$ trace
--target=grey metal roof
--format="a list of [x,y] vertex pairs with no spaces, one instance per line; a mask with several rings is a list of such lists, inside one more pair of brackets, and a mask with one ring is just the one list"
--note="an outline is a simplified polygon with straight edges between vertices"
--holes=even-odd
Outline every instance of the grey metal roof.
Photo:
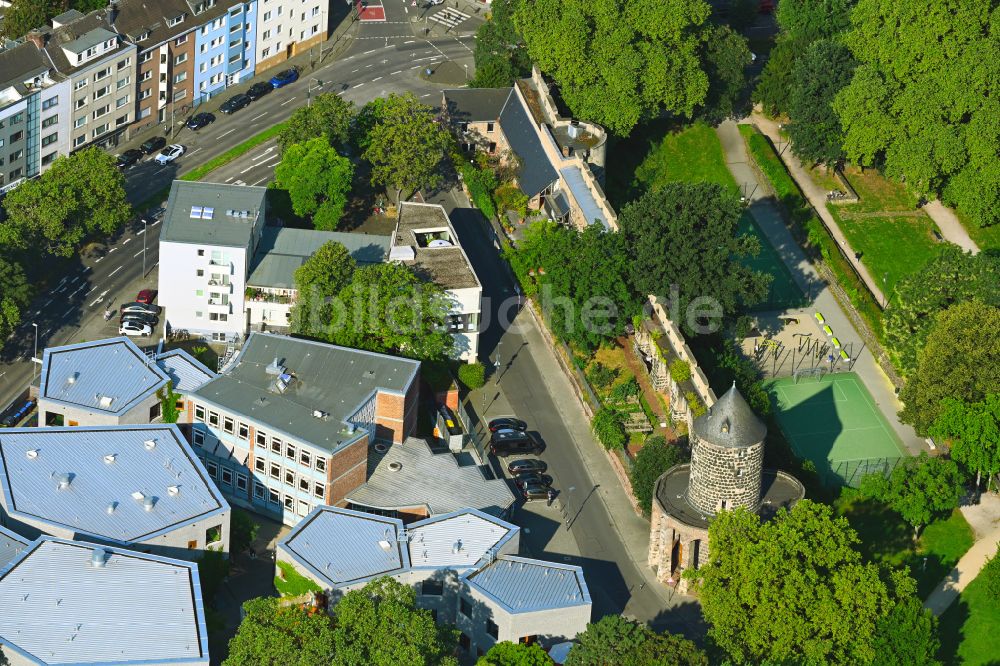
[[29,545],[28,540],[0,525],[0,571],[1,573],[15,557]]
[[[229,511],[228,505],[175,425],[14,428],[0,431],[0,483],[7,512],[84,534],[125,544],[149,540],[200,519]],[[59,489],[58,480],[61,474],[70,474],[68,487]],[[143,498],[154,498],[154,507],[148,511],[143,505]]]
[[60,43],[59,46],[74,53],[83,53],[88,49],[97,45],[117,38],[117,34],[103,27],[96,27],[80,35],[74,39]]
[[[209,659],[206,625],[196,564],[122,549],[44,537],[31,544],[0,578],[0,643],[15,653],[15,663],[56,664],[163,664],[173,662],[208,665]],[[95,550],[103,548],[108,555],[103,569],[92,565]]]
[[550,162],[540,142],[532,119],[516,95],[512,95],[510,100],[505,106],[500,117],[500,125],[506,139],[512,150],[519,156],[521,164],[517,177],[519,187],[530,197],[535,196],[559,179],[556,170]]
[[452,122],[486,122],[498,120],[505,105],[513,94],[513,87],[506,88],[474,88],[448,89],[443,91],[445,110]]
[[578,203],[585,220],[588,225],[596,222],[602,225],[606,230],[611,230],[607,219],[587,185],[578,166],[570,166],[559,169],[572,194]]
[[[392,241],[393,246],[408,246],[414,249],[414,260],[404,262],[414,266],[419,276],[445,289],[477,288],[481,286],[471,263],[462,247],[445,210],[441,205],[409,202],[402,202],[399,207],[399,214]],[[451,247],[433,247],[421,246],[418,242],[415,232],[430,229],[446,229],[452,243]]]
[[[188,181],[175,180],[171,187],[160,231],[160,241],[246,248],[250,248],[253,227],[262,225],[265,213],[265,202],[266,188]],[[207,207],[212,209],[212,219],[192,218],[192,208]],[[227,211],[250,211],[246,219],[232,216]]]
[[397,539],[403,528],[402,520],[355,511],[319,505],[278,544],[278,548],[289,554],[295,561],[304,566],[329,587],[334,588],[371,577],[400,572],[409,566],[405,544]]
[[731,448],[744,448],[752,446],[763,441],[766,435],[766,425],[752,410],[736,387],[735,381],[732,388],[722,396],[701,416],[693,421],[693,433],[699,438],[717,446]]
[[206,367],[185,351],[181,349],[175,349],[159,354],[156,358],[156,364],[170,379],[175,391],[187,393],[195,390],[218,374]]
[[488,551],[497,547],[514,536],[520,528],[503,520],[474,509],[465,509],[460,511],[437,516],[411,524],[408,528],[410,560],[414,568],[424,567],[462,569],[474,567]]
[[389,253],[390,236],[269,227],[264,229],[253,258],[251,271],[246,284],[254,286],[290,289],[294,287],[294,272],[326,242],[335,242],[344,245],[359,265],[382,263]]
[[52,18],[52,24],[67,24],[85,17],[85,15],[81,12],[75,9],[71,9]]
[[120,337],[45,349],[43,357],[39,394],[43,398],[108,414],[119,415],[126,412],[166,383],[168,376],[127,337]]
[[581,567],[553,563],[516,556],[503,555],[491,564],[466,576],[468,583],[499,603],[512,613],[520,613],[590,604],[590,596]]
[[[346,433],[344,424],[378,391],[404,395],[416,377],[420,365],[418,361],[273,334],[253,332],[232,364],[218,377],[208,382],[192,394],[195,398],[233,413],[267,424],[270,429],[300,441],[333,451],[361,436],[363,432]],[[283,394],[274,389],[275,377],[266,373],[266,369],[276,358],[294,378]],[[327,413],[325,418],[317,418],[312,414],[317,410]]]
[[[451,453],[434,454],[424,440],[409,438],[402,444],[392,444],[384,454],[370,452],[368,466],[368,481],[347,495],[346,500],[354,504],[384,510],[393,510],[411,507],[426,507],[431,515],[453,512],[470,507],[478,508],[488,514],[499,515],[514,503],[514,497],[506,482],[500,479],[486,480],[477,466],[460,466]],[[392,462],[401,465],[398,470],[389,469]]]

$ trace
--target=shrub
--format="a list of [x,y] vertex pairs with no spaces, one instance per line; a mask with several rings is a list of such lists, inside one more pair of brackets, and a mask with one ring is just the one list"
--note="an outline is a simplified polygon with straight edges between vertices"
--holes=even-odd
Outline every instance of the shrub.
[[492,192],[496,186],[496,177],[491,169],[478,169],[470,164],[462,164],[459,168],[462,177],[470,192],[470,197],[477,208],[489,219],[496,219],[496,212],[492,197]]
[[595,434],[606,450],[623,449],[628,438],[621,416],[613,409],[605,407],[596,413],[592,421],[592,427]]
[[587,380],[596,388],[603,389],[611,385],[618,375],[618,371],[612,368],[605,366],[600,362],[596,362],[587,373]]
[[638,501],[643,511],[647,516],[650,512],[655,482],[667,470],[676,465],[687,461],[688,457],[685,452],[679,445],[667,443],[663,437],[656,435],[647,439],[638,453],[631,471],[630,478],[633,493]]
[[482,363],[477,362],[470,364],[463,364],[458,369],[458,378],[461,383],[471,390],[479,389],[485,385],[485,368]]
[[626,403],[640,394],[641,389],[639,383],[634,377],[630,377],[629,379],[613,388],[608,398],[610,402],[617,403]]
[[984,580],[986,589],[988,590],[990,598],[995,599],[1000,599],[1000,547],[998,547],[997,553],[988,561],[981,571],[980,575]]
[[685,398],[691,410],[694,417],[697,418],[706,412],[706,408],[699,399],[697,395],[692,391],[688,391],[685,395]]
[[678,383],[681,383],[690,379],[691,377],[691,372],[690,365],[685,361],[678,359],[670,365],[670,375],[673,380]]
[[251,546],[257,535],[260,525],[245,511],[234,508],[231,513],[230,540],[230,551],[235,553],[242,552]]

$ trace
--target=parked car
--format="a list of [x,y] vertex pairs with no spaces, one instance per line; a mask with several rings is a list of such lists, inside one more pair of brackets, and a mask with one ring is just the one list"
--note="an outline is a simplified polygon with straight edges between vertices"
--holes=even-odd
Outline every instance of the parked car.
[[500,417],[489,421],[488,425],[490,432],[495,432],[499,430],[510,430],[523,431],[527,430],[527,424],[522,420],[512,417]]
[[148,155],[152,154],[166,145],[166,138],[161,136],[157,136],[149,139],[141,144],[140,149],[142,152]]
[[156,316],[160,313],[161,309],[159,306],[152,304],[133,302],[131,303],[127,303],[120,306],[119,311],[123,314],[135,312],[138,313],[144,313]]
[[504,457],[516,454],[540,454],[544,451],[545,446],[536,434],[517,430],[500,430],[493,433],[491,437],[490,448],[492,455]]
[[150,289],[144,289],[137,294],[136,301],[141,304],[148,305],[152,304],[155,299],[157,295],[157,291]]
[[215,121],[215,117],[213,114],[202,112],[188,118],[185,124],[188,129],[197,130],[202,128]]
[[281,72],[271,78],[270,82],[273,88],[276,89],[283,87],[295,81],[299,78],[299,74],[297,70],[293,68]]
[[246,96],[250,98],[251,101],[255,101],[272,91],[274,87],[270,82],[259,82],[252,85],[247,91]]
[[547,471],[547,465],[544,461],[536,459],[521,459],[510,462],[507,466],[508,473],[517,474],[528,472],[534,472],[543,473]]
[[551,476],[537,472],[524,472],[513,476],[513,481],[518,488],[524,488],[526,485],[533,484],[541,485],[545,487],[551,487],[553,480]]
[[530,483],[521,488],[522,498],[527,502],[541,500],[547,500],[551,488],[550,487],[535,483]]
[[156,156],[155,161],[159,164],[164,165],[175,160],[185,152],[184,146],[177,144],[171,144],[165,148]]
[[125,321],[120,324],[119,331],[119,335],[136,336],[149,336],[152,332],[152,328],[148,325],[133,321]]
[[123,169],[136,163],[141,159],[144,153],[140,150],[136,149],[131,149],[125,151],[116,157],[116,166]]
[[132,311],[130,312],[125,312],[121,313],[121,320],[138,320],[153,326],[157,324],[159,319],[158,315],[146,312],[140,312]]
[[249,105],[252,101],[248,95],[244,94],[238,94],[231,97],[220,106],[220,111],[227,114],[230,114]]

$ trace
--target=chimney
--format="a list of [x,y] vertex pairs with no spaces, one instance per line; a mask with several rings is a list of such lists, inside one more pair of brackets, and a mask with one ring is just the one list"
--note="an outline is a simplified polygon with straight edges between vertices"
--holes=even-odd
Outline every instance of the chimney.
[[32,29],[25,37],[36,46],[40,50],[44,48],[47,42],[48,35],[37,29]]
[[91,563],[94,568],[104,568],[106,565],[108,557],[110,553],[106,550],[102,548],[95,548],[92,554]]
[[108,14],[107,17],[109,24],[113,26],[117,17],[118,10],[117,7],[117,2],[111,0],[108,5],[107,10]]

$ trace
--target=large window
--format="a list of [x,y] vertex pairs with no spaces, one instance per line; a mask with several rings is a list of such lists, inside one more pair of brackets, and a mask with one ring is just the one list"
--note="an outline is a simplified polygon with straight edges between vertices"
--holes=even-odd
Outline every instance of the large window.
[[219,424],[220,417],[218,413],[211,410],[208,415],[208,421],[209,425],[216,426],[216,428]]
[[486,621],[486,633],[495,639],[498,639],[499,630],[498,626],[489,617]]
[[262,484],[258,482],[254,482],[253,487],[253,494],[255,499],[264,499],[265,493],[265,488]]
[[256,445],[262,447],[266,447],[267,443],[267,434],[259,430],[255,434],[255,441]]
[[205,538],[206,546],[217,543],[222,540],[222,526],[220,525],[207,528]]
[[279,465],[272,463],[270,467],[270,477],[276,480],[280,479],[281,469]]
[[270,503],[277,505],[280,503],[280,494],[276,490],[268,488],[268,498]]
[[249,427],[247,424],[240,422],[238,427],[237,434],[238,438],[246,441],[249,437]]
[[324,499],[325,495],[325,488],[324,484],[316,482],[318,483],[314,483],[314,495],[318,498]]
[[235,422],[233,418],[229,416],[225,416],[223,420],[223,428],[224,432],[231,434],[234,432]]
[[299,477],[299,490],[308,493],[310,488],[310,481],[304,477]]
[[286,443],[285,450],[285,456],[291,460],[295,460],[296,454],[296,450],[295,446],[289,443]]
[[443,587],[443,582],[439,580],[424,580],[421,585],[421,594],[425,596],[439,596],[443,595],[444,588]]
[[284,483],[289,486],[294,487],[295,485],[295,477],[293,472],[286,470],[284,476]]
[[205,422],[205,408],[200,405],[195,405],[195,417],[198,421]]
[[302,449],[299,453],[299,460],[300,464],[306,467],[311,467],[311,455],[307,450]]
[[209,473],[212,478],[218,478],[218,466],[215,462],[207,461],[206,466]]
[[322,457],[316,457],[315,462],[315,467],[317,471],[324,472],[326,471],[326,459]]
[[471,617],[472,613],[471,606],[467,599],[461,596],[460,601],[460,610],[461,614],[467,617]]
[[276,437],[272,437],[271,442],[271,451],[279,456],[281,454],[282,444],[281,440]]
[[236,485],[237,489],[242,491],[246,491],[248,482],[248,478],[246,474],[236,472]]
[[57,106],[59,100],[57,95],[43,101],[41,107],[43,111],[50,109]]
[[265,461],[261,458],[255,458],[254,464],[255,470],[262,473],[266,473],[266,465]]
[[221,467],[221,480],[223,484],[232,486],[233,481],[233,474],[230,469],[226,467]]

